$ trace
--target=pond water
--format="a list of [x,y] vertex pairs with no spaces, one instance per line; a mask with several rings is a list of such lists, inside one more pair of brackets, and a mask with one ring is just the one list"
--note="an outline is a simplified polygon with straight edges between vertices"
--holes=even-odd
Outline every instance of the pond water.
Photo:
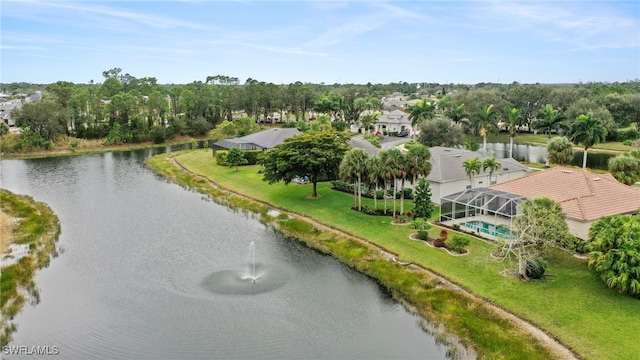
[[36,306],[27,305],[15,319],[18,329],[11,344],[15,346],[56,346],[63,359],[253,359],[358,359],[444,359],[447,350],[420,327],[423,319],[408,312],[373,281],[328,257],[305,247],[295,240],[287,239],[252,218],[209,201],[201,195],[165,181],[144,166],[144,159],[164,149],[33,160],[6,160],[0,162],[2,187],[16,193],[29,195],[49,205],[60,216],[62,232],[59,242],[61,254],[35,276],[42,300]]
[[[533,145],[524,145],[514,144],[513,151],[513,158],[519,161],[524,161],[543,164],[546,163],[547,151],[546,147]],[[587,158],[587,168],[606,170],[608,165],[608,159],[616,155],[614,154],[593,152],[589,151]],[[505,143],[487,143],[487,149],[492,151],[497,158],[504,158],[509,157],[509,142]],[[571,165],[581,167],[583,160],[583,151],[579,150],[574,151],[574,156]]]

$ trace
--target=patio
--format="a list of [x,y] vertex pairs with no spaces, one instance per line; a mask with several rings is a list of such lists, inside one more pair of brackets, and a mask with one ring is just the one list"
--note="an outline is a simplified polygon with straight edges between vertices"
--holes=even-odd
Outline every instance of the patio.
[[512,238],[513,219],[519,215],[519,205],[527,198],[523,196],[486,188],[475,188],[449,195],[442,198],[440,208],[440,222],[445,225],[451,226],[456,224],[468,231],[474,231],[477,235],[494,241],[500,239],[508,240]]

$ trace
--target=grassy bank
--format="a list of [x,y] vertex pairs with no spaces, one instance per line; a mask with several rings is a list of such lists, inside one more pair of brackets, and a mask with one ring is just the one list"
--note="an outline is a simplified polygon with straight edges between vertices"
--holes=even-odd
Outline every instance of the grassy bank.
[[17,263],[2,268],[0,276],[0,325],[2,332],[0,336],[0,346],[7,345],[17,326],[10,322],[20,310],[28,298],[34,303],[39,302],[39,295],[33,279],[36,269],[48,266],[51,256],[57,256],[55,243],[60,233],[60,226],[58,218],[49,207],[42,203],[36,202],[33,198],[14,194],[4,189],[0,189],[0,208],[3,215],[12,219],[12,225],[7,237],[3,236],[3,249],[7,249],[8,243],[24,244],[29,246],[28,256],[22,257]]
[[[586,263],[562,253],[552,253],[548,270],[549,277],[545,281],[533,282],[522,282],[500,276],[500,272],[508,265],[492,259],[490,255],[495,249],[495,245],[474,239],[469,247],[470,255],[462,257],[454,257],[408,238],[413,231],[407,227],[390,225],[391,218],[369,216],[350,210],[353,200],[351,195],[329,190],[329,184],[319,184],[320,199],[309,199],[310,185],[269,185],[261,180],[256,166],[243,167],[237,172],[233,169],[217,166],[208,150],[180,153],[176,159],[182,166],[232,191],[245,194],[262,202],[315,219],[323,223],[369,241],[397,255],[400,261],[414,263],[440,274],[486,299],[545,329],[584,357],[591,359],[635,359],[640,353],[640,345],[637,341],[637,335],[640,331],[640,303],[636,300],[619,294],[607,288],[596,275],[587,269]],[[205,179],[189,180],[197,186],[205,186],[200,191],[207,192]],[[493,348],[468,335],[480,347]],[[485,349],[487,357],[499,357],[498,353]],[[422,294],[412,301],[418,303],[429,297]],[[366,205],[373,206],[373,200],[365,199]],[[165,164],[165,170],[169,171],[171,164]],[[464,335],[465,326],[458,330]],[[438,301],[428,300],[436,305]],[[439,319],[447,319],[443,314]],[[444,302],[450,307],[453,303]],[[472,311],[468,316],[474,316]]]

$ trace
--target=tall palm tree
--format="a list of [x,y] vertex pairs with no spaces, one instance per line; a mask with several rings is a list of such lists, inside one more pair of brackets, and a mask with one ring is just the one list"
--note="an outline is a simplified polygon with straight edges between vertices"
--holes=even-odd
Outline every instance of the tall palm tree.
[[409,108],[409,119],[411,120],[411,124],[414,129],[413,134],[413,140],[415,140],[415,133],[417,130],[417,125],[422,122],[433,119],[435,117],[436,105],[434,102],[430,102],[426,100],[419,101],[414,105]]
[[[425,177],[429,175],[431,168],[431,164],[429,161],[431,155],[429,149],[425,146],[419,145],[417,146],[412,146],[405,155],[405,159],[407,170],[407,177],[411,175],[410,182],[415,188],[417,177],[421,176]],[[403,185],[401,203],[401,212],[403,212],[404,191],[404,187]]]
[[408,172],[412,175],[411,184],[415,185],[418,176],[422,176],[425,177],[429,175],[431,168],[431,164],[429,161],[431,156],[430,151],[426,146],[419,145],[417,146],[412,146],[408,151],[406,155],[408,167]]
[[492,178],[492,174],[502,166],[500,162],[497,161],[495,157],[485,159],[482,163],[482,168],[485,172],[488,168],[489,170],[489,185],[491,185]]
[[360,212],[362,208],[361,202],[362,194],[362,183],[367,171],[367,161],[369,157],[368,153],[362,149],[355,148],[348,151],[340,164],[339,169],[340,178],[344,181],[354,182],[354,202]]
[[523,113],[521,109],[513,107],[515,108],[508,108],[506,109],[508,116],[508,125],[510,141],[509,150],[509,157],[513,159],[513,144],[516,133],[516,126],[520,125],[522,121],[523,117]]
[[538,113],[536,117],[536,122],[533,124],[535,128],[543,131],[550,139],[551,133],[554,130],[558,132],[564,128],[565,128],[564,121],[566,117],[560,110],[556,109],[555,110],[551,104],[546,104]]
[[374,208],[377,209],[377,192],[379,188],[380,183],[384,183],[384,171],[383,164],[379,156],[370,156],[367,161],[366,168],[367,166],[367,173],[366,182],[369,188],[373,190],[374,204]]
[[404,157],[401,151],[397,149],[393,148],[385,151],[381,153],[381,158],[385,165],[386,178],[393,181],[393,195],[392,199],[393,203],[393,214],[396,214],[396,196],[397,190],[398,180],[403,178],[406,174],[405,164]]
[[[383,186],[384,194],[383,198],[384,202],[384,212],[386,215],[387,207],[387,194],[389,187],[389,181],[393,181],[394,168],[391,163],[392,161],[390,151],[395,149],[390,149],[379,152],[380,165],[378,169],[380,172],[381,178],[383,182]],[[394,202],[395,200],[395,193],[394,195]]]
[[497,122],[498,113],[493,109],[494,105],[490,103],[486,108],[480,107],[471,122],[471,127],[478,131],[483,138],[483,149],[486,150],[487,136],[488,132],[498,133],[498,129]]
[[473,188],[474,182],[474,176],[480,172],[482,166],[482,162],[477,157],[473,159],[466,160],[463,162],[463,166],[465,169],[465,171],[470,180],[470,187]]
[[571,141],[584,145],[583,168],[586,168],[588,148],[592,147],[597,144],[604,141],[606,139],[607,131],[605,126],[601,120],[595,117],[590,113],[579,116],[577,120],[570,126]]

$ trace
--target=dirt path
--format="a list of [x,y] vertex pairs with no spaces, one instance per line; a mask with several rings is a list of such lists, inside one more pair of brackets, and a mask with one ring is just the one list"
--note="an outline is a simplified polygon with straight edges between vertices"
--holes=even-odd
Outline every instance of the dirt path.
[[390,261],[396,262],[416,270],[423,271],[438,279],[438,286],[445,287],[465,294],[470,297],[482,301],[500,317],[509,321],[514,324],[519,328],[530,334],[547,348],[559,359],[583,359],[565,345],[542,329],[495,304],[469,291],[463,287],[450,281],[442,275],[416,264],[398,262],[396,254],[389,252],[383,248],[364,239],[322,223],[314,219],[276,207],[270,204],[227,189],[220,186],[207,177],[192,173],[187,169],[176,161],[174,157],[169,157],[170,161],[182,171],[190,175],[208,182],[211,186],[225,191],[248,201],[259,203],[294,218],[302,219],[324,232],[331,232],[343,236],[348,237],[364,245],[376,250],[384,257]]

